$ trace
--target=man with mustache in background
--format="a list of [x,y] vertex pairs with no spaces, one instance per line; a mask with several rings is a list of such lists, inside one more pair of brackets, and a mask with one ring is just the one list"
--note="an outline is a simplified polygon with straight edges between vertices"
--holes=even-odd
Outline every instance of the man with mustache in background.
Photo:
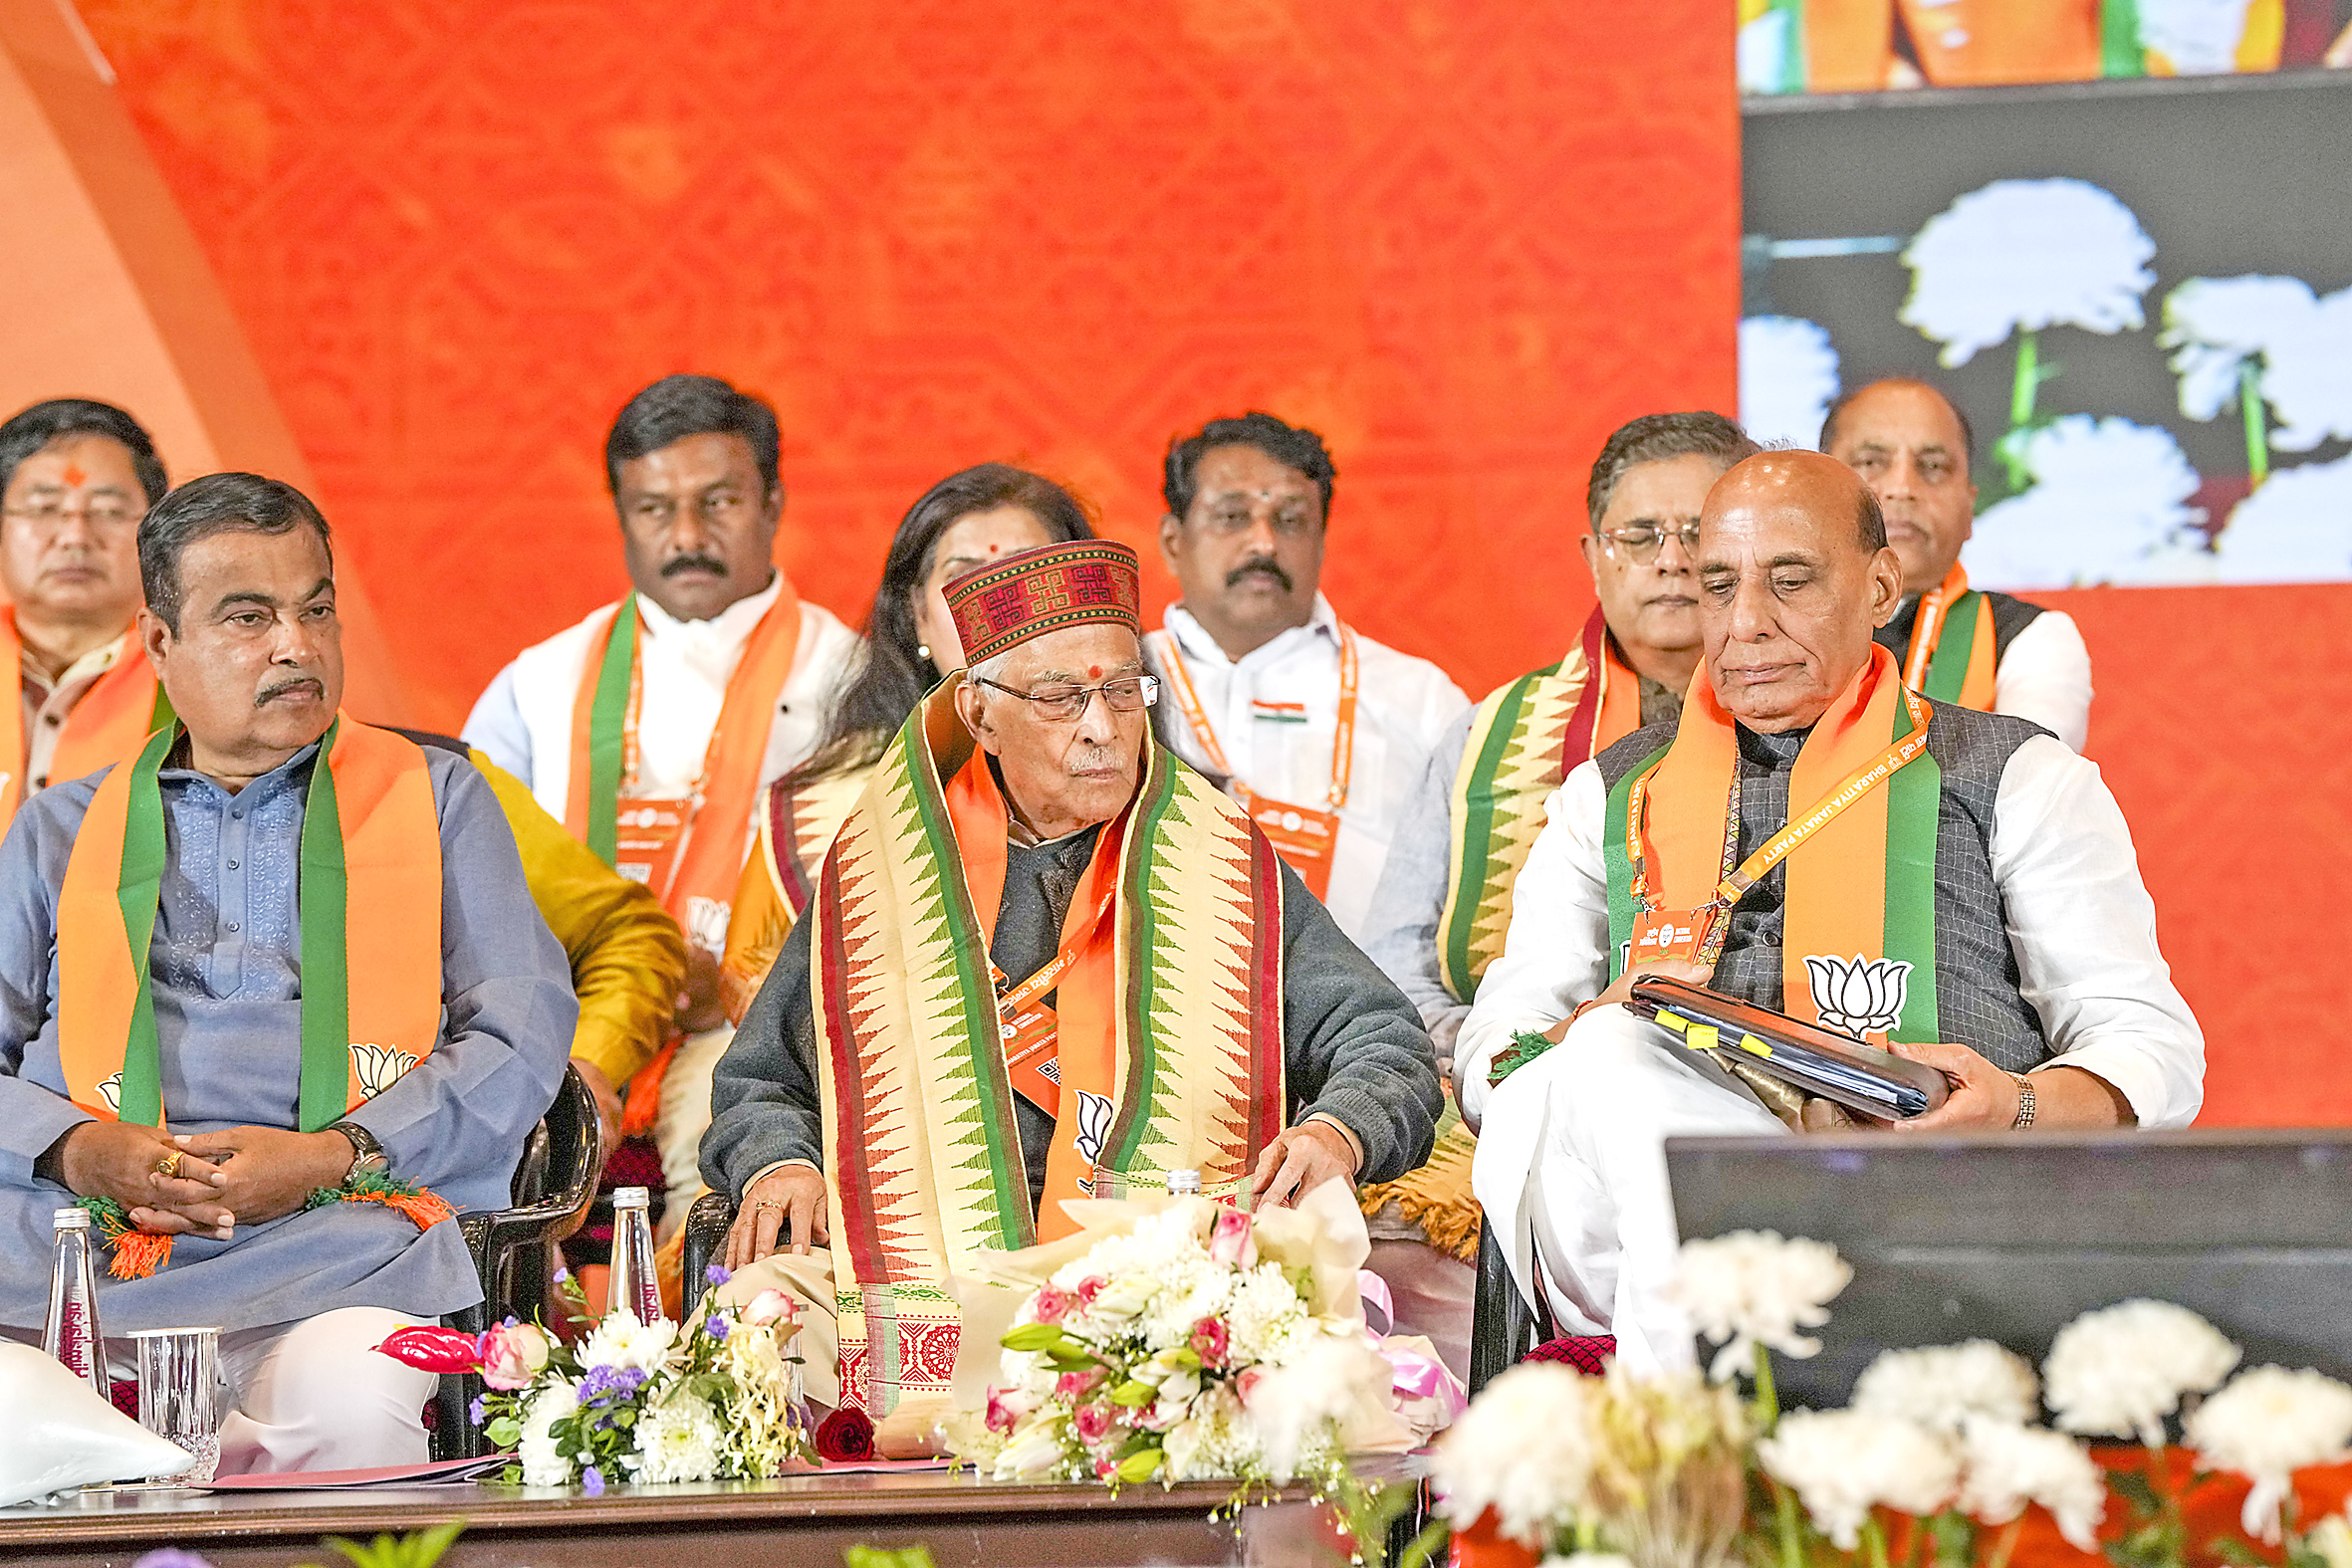
[[[754,807],[767,785],[806,758],[826,731],[832,701],[862,653],[857,635],[822,606],[802,601],[772,559],[783,504],[776,416],[766,403],[712,376],[668,375],[635,394],[612,423],[604,458],[632,592],[518,656],[489,686],[466,723],[465,740],[527,784],[545,807],[608,864],[650,887],[686,933],[689,969],[672,1049],[625,1064],[635,1075],[623,1128],[657,1137],[667,1186],[691,1192],[711,1069],[730,1037],[715,985],[734,891],[754,830]],[[612,1084],[589,1082],[604,1097]]]
[[1182,592],[1145,648],[1177,711],[1165,739],[1189,764],[1223,782],[1353,942],[1365,941],[1372,890],[1398,824],[1438,738],[1470,705],[1463,691],[1436,665],[1385,647],[1344,624],[1318,590],[1335,470],[1319,435],[1261,412],[1217,420],[1171,445],[1165,463],[1159,548]]

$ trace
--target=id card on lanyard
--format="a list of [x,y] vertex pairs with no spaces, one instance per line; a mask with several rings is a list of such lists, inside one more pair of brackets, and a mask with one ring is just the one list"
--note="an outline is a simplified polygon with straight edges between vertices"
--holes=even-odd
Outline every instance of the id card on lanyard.
[[1259,793],[1239,779],[1225,754],[1186,669],[1182,652],[1172,635],[1167,638],[1167,672],[1179,706],[1212,768],[1228,777],[1233,792],[1279,855],[1294,869],[1318,899],[1326,898],[1351,776],[1359,674],[1357,643],[1351,628],[1339,626],[1340,677],[1330,781],[1323,807],[1295,804]]
[[1716,898],[1696,909],[1659,909],[1648,882],[1647,810],[1650,780],[1656,766],[1636,779],[1627,795],[1626,845],[1631,861],[1631,888],[1637,911],[1625,958],[1626,970],[1639,962],[1684,958],[1712,967],[1720,958],[1729,932],[1728,914],[1740,899],[1792,852],[1925,750],[1929,713],[1922,699],[1907,688],[1901,693],[1914,729],[1803,811],[1791,815],[1780,830],[1744,861],[1735,862],[1740,821],[1740,779],[1735,766],[1725,812],[1725,836]]

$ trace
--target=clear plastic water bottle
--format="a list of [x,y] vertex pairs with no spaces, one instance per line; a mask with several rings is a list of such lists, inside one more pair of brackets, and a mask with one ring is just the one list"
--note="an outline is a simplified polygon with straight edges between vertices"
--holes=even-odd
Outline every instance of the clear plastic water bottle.
[[647,1325],[663,1318],[649,1215],[649,1190],[640,1186],[615,1189],[613,1196],[613,1232],[611,1239],[606,1314],[625,1311]]
[[55,1235],[52,1284],[43,1340],[43,1349],[88,1383],[101,1398],[109,1398],[110,1388],[98,1311],[96,1279],[90,1236],[91,1216],[85,1209],[74,1207],[55,1210],[53,1217]]
[[1166,1187],[1170,1196],[1199,1195],[1202,1191],[1201,1175],[1197,1170],[1177,1170],[1166,1173]]

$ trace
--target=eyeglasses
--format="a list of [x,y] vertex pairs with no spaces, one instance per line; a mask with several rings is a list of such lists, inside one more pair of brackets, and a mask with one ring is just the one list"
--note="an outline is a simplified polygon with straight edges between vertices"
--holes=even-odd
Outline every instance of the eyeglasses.
[[1093,696],[1099,692],[1111,712],[1134,712],[1154,706],[1160,690],[1158,679],[1148,675],[1118,678],[1096,686],[1053,685],[1028,693],[972,674],[968,678],[976,685],[989,687],[1030,703],[1040,719],[1049,722],[1076,721],[1085,711]]
[[118,529],[136,522],[140,514],[123,502],[103,501],[70,508],[53,502],[6,508],[5,517],[26,523],[42,533],[54,533],[70,515],[82,517],[93,530]]
[[1700,523],[1693,521],[1678,528],[1666,529],[1645,525],[1619,530],[1596,531],[1613,555],[1619,548],[1633,564],[1647,564],[1656,559],[1666,539],[1672,537],[1678,541],[1686,555],[1696,557],[1700,531]]

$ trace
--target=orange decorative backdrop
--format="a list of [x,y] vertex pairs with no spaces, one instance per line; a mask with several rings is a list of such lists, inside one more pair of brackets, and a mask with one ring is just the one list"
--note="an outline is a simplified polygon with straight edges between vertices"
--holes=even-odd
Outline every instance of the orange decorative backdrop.
[[[609,416],[637,385],[675,368],[715,371],[769,395],[786,425],[787,564],[805,594],[859,616],[896,516],[934,478],[987,457],[1030,461],[1074,483],[1117,536],[1147,544],[1166,439],[1212,415],[1262,405],[1325,430],[1341,468],[1328,591],[1368,633],[1441,661],[1473,692],[1556,654],[1590,602],[1571,549],[1586,465],[1616,422],[1661,407],[1733,407],[1739,177],[1730,17],[1720,0],[1618,6],[1418,0],[1152,0],[1122,5],[944,0],[875,7],[425,0],[399,8],[252,0],[84,0],[82,11],[221,282],[378,607],[417,721],[451,728],[505,658],[616,592],[622,581],[597,454]],[[2067,594],[2099,661],[2093,745],[2139,834],[2169,951],[2216,1043],[2210,1120],[2352,1120],[2352,1072],[2316,1029],[2334,1018],[2325,954],[2352,948],[2344,668],[2331,652],[2352,588]]]

